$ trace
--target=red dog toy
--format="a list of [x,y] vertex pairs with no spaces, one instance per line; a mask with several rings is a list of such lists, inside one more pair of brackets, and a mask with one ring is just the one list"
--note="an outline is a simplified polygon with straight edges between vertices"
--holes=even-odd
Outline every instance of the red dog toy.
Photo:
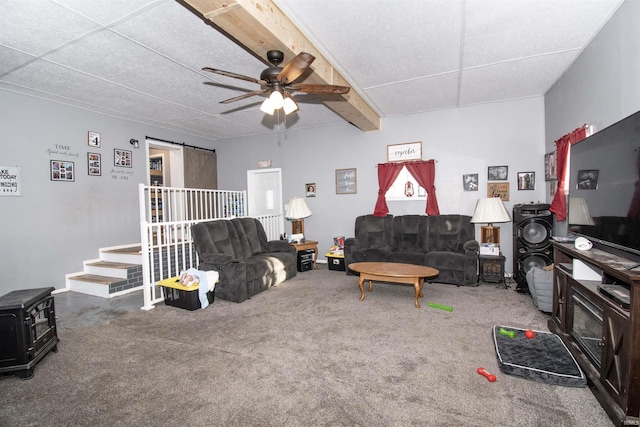
[[495,382],[497,378],[496,377],[496,376],[487,372],[484,368],[481,367],[477,369],[477,371],[478,373],[486,377],[489,382]]
[[525,331],[525,337],[528,339],[533,339],[535,336],[535,332],[533,330],[529,329]]

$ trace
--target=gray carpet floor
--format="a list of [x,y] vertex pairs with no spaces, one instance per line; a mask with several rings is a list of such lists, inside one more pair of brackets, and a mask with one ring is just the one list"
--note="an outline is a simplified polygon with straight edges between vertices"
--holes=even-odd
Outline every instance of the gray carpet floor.
[[[495,324],[546,331],[548,316],[535,308],[530,297],[491,283],[469,288],[442,284],[425,284],[422,308],[414,308],[412,286],[378,283],[361,303],[356,277],[324,268],[300,274],[295,278],[239,304],[216,300],[209,308],[192,312],[161,304],[151,311],[127,311],[97,323],[74,327],[61,316],[59,352],[47,355],[36,367],[33,379],[21,380],[15,375],[0,376],[0,426],[414,426],[464,425],[469,426],[606,426],[613,425],[589,389],[544,384],[499,373],[491,332]],[[479,366],[498,376],[492,384],[476,372]],[[428,301],[453,307],[452,312],[426,306]]]

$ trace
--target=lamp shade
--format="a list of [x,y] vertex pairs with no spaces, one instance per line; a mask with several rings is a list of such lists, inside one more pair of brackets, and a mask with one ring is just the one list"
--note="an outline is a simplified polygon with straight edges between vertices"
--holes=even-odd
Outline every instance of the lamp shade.
[[589,212],[588,206],[586,200],[583,198],[569,198],[569,214],[568,216],[569,224],[574,225],[594,225],[594,222]]
[[297,196],[299,197],[293,197],[288,200],[288,202],[285,214],[285,218],[291,220],[296,220],[305,218],[310,217],[312,213],[305,200],[303,197]]
[[497,223],[510,222],[511,218],[503,203],[501,198],[497,197],[492,198],[478,199],[474,213],[471,219],[471,223],[489,223],[487,224]]

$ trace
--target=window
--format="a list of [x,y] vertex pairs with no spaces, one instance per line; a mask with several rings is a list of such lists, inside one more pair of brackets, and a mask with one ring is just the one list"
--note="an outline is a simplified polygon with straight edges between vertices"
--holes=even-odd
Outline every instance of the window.
[[[393,184],[386,193],[386,200],[389,201],[414,200],[426,200],[426,192],[424,188],[419,185],[414,177],[409,172],[406,167],[403,167]],[[414,192],[413,196],[410,197],[405,194],[405,187],[409,181],[410,182]]]

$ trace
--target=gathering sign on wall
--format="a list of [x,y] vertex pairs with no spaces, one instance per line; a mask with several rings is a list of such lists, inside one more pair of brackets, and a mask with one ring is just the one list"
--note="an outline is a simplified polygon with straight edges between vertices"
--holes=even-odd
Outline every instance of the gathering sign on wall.
[[412,160],[422,160],[422,142],[411,142],[413,143],[393,144],[387,146],[387,162],[396,162]]

